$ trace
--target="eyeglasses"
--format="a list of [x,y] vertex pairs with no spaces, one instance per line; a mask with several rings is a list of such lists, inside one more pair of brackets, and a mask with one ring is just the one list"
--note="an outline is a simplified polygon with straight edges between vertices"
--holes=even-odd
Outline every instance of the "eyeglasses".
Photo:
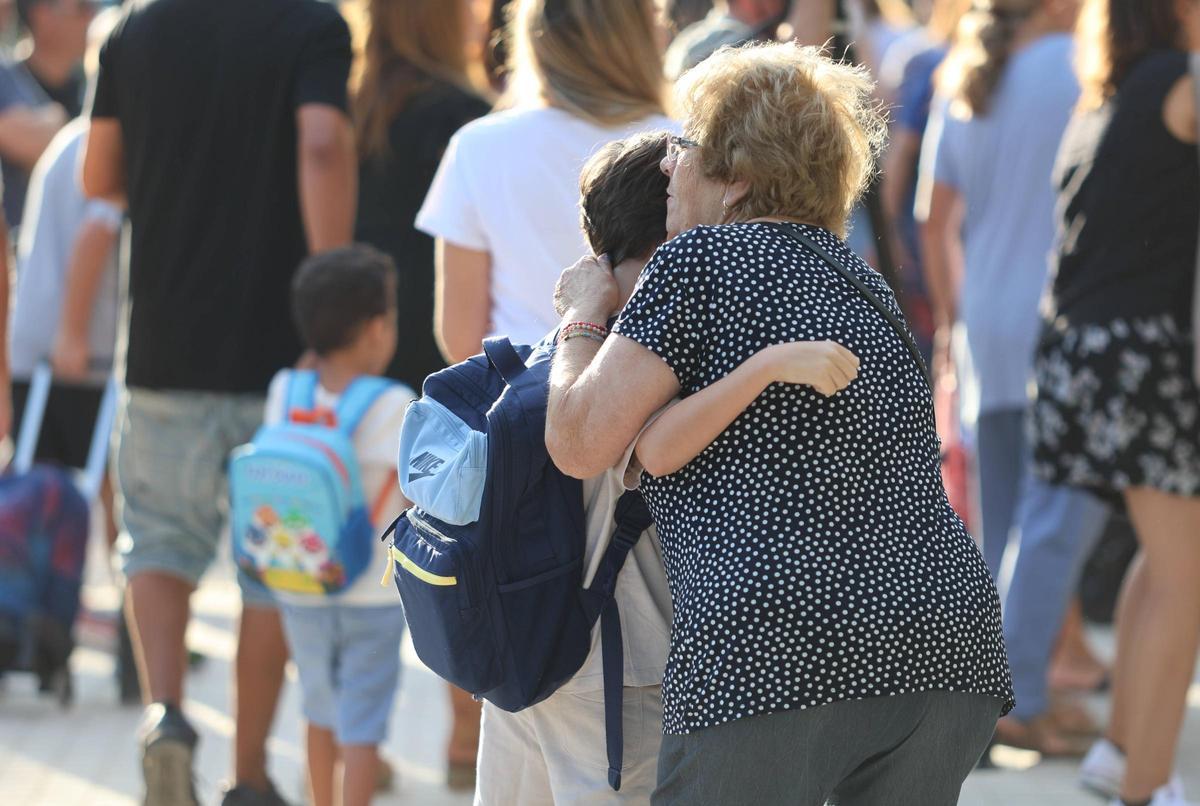
[[677,162],[686,150],[700,147],[700,143],[694,140],[678,135],[670,135],[668,139],[667,154],[667,159],[671,162]]

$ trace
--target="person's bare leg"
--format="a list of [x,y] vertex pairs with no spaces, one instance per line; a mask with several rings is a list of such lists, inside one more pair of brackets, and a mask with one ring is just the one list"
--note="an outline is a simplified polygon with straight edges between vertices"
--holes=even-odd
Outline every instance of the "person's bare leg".
[[454,686],[448,686],[451,701],[453,722],[448,750],[448,759],[451,764],[474,764],[477,755],[480,730],[482,704],[473,699],[469,693]]
[[119,530],[116,519],[115,497],[111,474],[104,474],[99,492],[99,499],[102,506],[104,523],[106,544],[110,553],[114,550],[119,534]]
[[338,760],[338,748],[332,731],[306,722],[306,742],[307,776],[312,806],[333,806],[335,799],[335,772]]
[[1049,672],[1049,687],[1057,689],[1093,691],[1103,684],[1108,672],[1104,665],[1095,655],[1087,643],[1081,606],[1078,597],[1073,597],[1065,614]]
[[186,658],[185,635],[190,613],[190,596],[195,586],[177,576],[155,571],[144,571],[130,578],[127,588],[126,603],[131,636],[133,640],[143,698],[146,703],[168,703],[178,706],[182,704]]
[[266,743],[270,733],[283,680],[288,651],[279,614],[275,608],[245,607],[240,620],[238,646],[235,667],[235,690],[234,694],[235,734],[234,763],[236,783],[264,791],[270,786],[267,771]]
[[1133,673],[1130,667],[1135,654],[1144,613],[1147,587],[1143,554],[1139,552],[1129,567],[1120,594],[1115,616],[1116,638],[1116,652],[1112,671],[1112,695],[1109,721],[1104,736],[1123,752],[1127,743]]
[[376,788],[378,757],[377,747],[373,745],[347,745],[340,748],[343,763],[342,806],[369,806]]
[[1122,799],[1133,802],[1147,799],[1170,778],[1200,640],[1200,508],[1200,499],[1175,496],[1143,488],[1126,492],[1128,508],[1145,555],[1146,598],[1135,655],[1130,659],[1131,693],[1126,751],[1127,766],[1121,792]]

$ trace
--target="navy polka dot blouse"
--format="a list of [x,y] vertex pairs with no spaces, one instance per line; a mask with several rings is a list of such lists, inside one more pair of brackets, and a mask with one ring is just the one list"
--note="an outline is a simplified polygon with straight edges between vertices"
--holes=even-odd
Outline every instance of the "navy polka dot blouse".
[[[978,549],[947,502],[940,474],[940,453],[928,384],[899,334],[843,276],[805,248],[767,224],[737,224],[693,229],[659,248],[614,330],[652,350],[672,368],[686,396],[720,379],[765,346],[796,340],[836,340],[861,358],[859,378],[828,400],[807,386],[773,384],[696,459],[669,477],[643,479],[642,487],[661,535],[674,609],[670,656],[664,684],[664,730],[677,735],[744,717],[868,697],[937,690],[984,693],[1012,705],[1011,680],[1003,641],[998,596]],[[894,296],[881,277],[827,230],[804,226],[805,233],[839,258],[900,315]]]

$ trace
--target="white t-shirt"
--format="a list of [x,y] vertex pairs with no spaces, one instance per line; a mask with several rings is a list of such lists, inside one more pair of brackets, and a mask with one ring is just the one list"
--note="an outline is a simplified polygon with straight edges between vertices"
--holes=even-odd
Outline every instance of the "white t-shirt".
[[[406,408],[416,395],[406,386],[398,384],[378,398],[359,424],[353,439],[367,506],[374,509],[385,486],[391,487],[386,503],[378,508],[378,516],[372,524],[379,535],[406,505],[399,488],[395,460],[397,454],[399,433]],[[379,584],[383,571],[390,568],[387,545],[376,539],[372,559],[363,573],[347,590],[332,596],[308,596],[275,592],[276,597],[289,604],[318,606],[335,602],[340,605],[363,606],[400,605],[400,599],[389,571],[385,585]],[[267,425],[282,422],[286,413],[285,397],[290,370],[282,370],[273,378],[268,392],[264,420]],[[335,409],[340,396],[318,385],[315,397],[316,407]]]
[[531,108],[494,113],[464,126],[451,140],[415,224],[418,229],[455,245],[491,254],[490,290],[492,305],[489,335],[507,335],[515,343],[534,344],[559,322],[553,308],[553,290],[561,271],[589,252],[579,221],[579,178],[584,164],[601,146],[634,133],[657,130],[679,131],[678,124],[661,115],[623,126],[607,129],[554,108]]
[[[648,686],[661,684],[669,650],[672,608],[661,544],[653,524],[641,537],[628,556],[618,577],[615,594],[621,620],[625,686]],[[587,525],[587,541],[584,584],[589,585],[611,540],[615,527],[615,509],[629,479],[633,489],[640,474],[631,446],[620,463],[600,476],[584,481],[583,491]],[[576,693],[603,690],[603,669],[599,622],[593,631],[591,652],[578,673],[559,690]]]
[[[116,233],[122,226],[124,211],[107,201],[86,199],[78,181],[80,151],[88,129],[86,118],[73,120],[57,134],[39,160],[31,176],[17,255],[18,279],[9,325],[10,370],[14,378],[29,379],[38,362],[49,358],[58,332],[67,289],[67,272],[76,238],[83,224],[95,221]],[[112,371],[119,315],[117,248],[109,256],[95,296],[90,322],[88,383],[102,385]]]

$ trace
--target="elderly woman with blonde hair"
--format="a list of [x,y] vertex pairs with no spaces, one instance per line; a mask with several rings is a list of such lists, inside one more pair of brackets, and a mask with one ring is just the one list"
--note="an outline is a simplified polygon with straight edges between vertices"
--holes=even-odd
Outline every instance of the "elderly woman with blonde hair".
[[[652,259],[608,338],[561,340],[551,381],[546,442],[558,466],[584,478],[612,465],[658,409],[676,396],[689,397],[729,374],[764,346],[790,341],[835,340],[861,359],[858,376],[831,397],[803,384],[771,384],[696,458],[671,474],[643,475],[642,489],[661,536],[674,610],[670,654],[663,687],[664,731],[654,803],[771,804],[951,804],[1013,699],[996,592],[980,553],[945,499],[928,379],[889,287],[843,242],[848,214],[871,173],[885,131],[865,73],[793,44],[723,50],[688,74],[679,90],[687,137],[676,137],[662,167],[669,177],[667,242]],[[607,262],[587,257],[562,274],[557,292],[565,328],[578,321],[600,333],[619,300]]]

